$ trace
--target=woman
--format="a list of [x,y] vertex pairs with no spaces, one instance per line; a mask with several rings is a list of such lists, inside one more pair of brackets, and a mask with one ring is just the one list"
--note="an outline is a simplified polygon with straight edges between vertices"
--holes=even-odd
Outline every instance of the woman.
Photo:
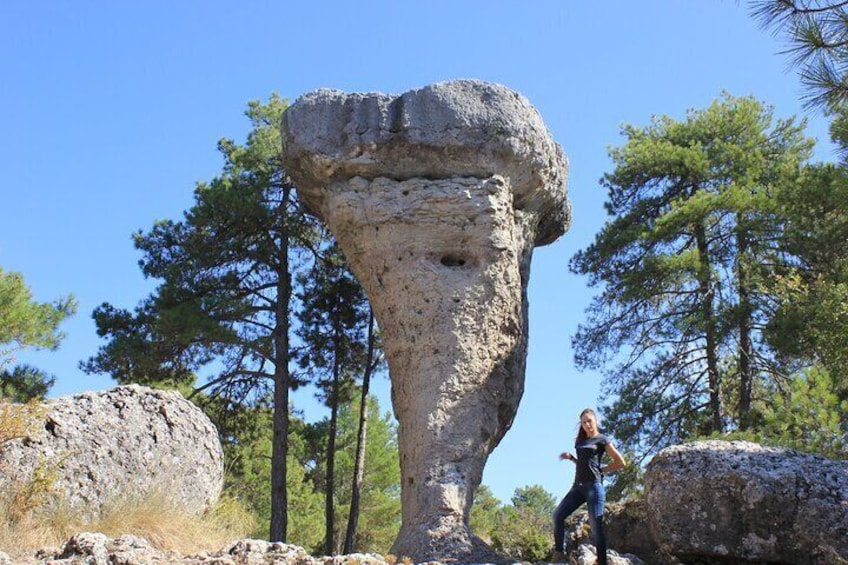
[[[575,481],[572,487],[559,504],[553,514],[555,547],[553,557],[553,562],[566,562],[564,551],[565,519],[582,504],[587,502],[589,520],[597,552],[598,565],[607,565],[606,544],[602,520],[605,501],[605,490],[603,484],[603,475],[617,471],[625,467],[626,462],[607,436],[599,432],[596,413],[588,407],[581,412],[579,429],[575,443],[576,456],[566,452],[560,454],[559,459],[573,461],[576,465]],[[613,460],[604,467],[601,462],[604,452]]]

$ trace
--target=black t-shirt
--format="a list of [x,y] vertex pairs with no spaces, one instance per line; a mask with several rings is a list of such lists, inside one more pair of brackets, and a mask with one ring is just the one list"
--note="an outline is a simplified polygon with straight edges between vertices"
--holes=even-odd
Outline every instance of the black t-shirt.
[[580,484],[598,482],[602,482],[601,464],[601,460],[607,445],[612,442],[604,434],[599,434],[591,438],[588,438],[579,443],[575,444],[575,449],[577,456],[575,483]]

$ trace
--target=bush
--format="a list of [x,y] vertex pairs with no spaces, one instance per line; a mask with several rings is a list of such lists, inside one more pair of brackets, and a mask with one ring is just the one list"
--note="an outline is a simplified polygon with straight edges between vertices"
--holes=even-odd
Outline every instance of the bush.
[[552,534],[550,517],[525,509],[519,509],[509,506],[503,509],[498,521],[498,526],[491,534],[492,548],[519,561],[536,562],[546,560],[549,555],[552,543]]

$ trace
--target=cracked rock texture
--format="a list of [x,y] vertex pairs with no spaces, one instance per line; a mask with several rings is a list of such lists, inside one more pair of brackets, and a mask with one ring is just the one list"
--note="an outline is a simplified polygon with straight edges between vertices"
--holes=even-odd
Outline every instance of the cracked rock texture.
[[285,165],[303,202],[330,228],[367,293],[380,326],[391,377],[393,408],[398,419],[402,480],[402,527],[391,553],[417,560],[446,559],[475,563],[500,559],[467,526],[474,491],[480,482],[486,459],[511,425],[523,391],[528,327],[526,291],[533,247],[551,243],[566,231],[572,219],[566,191],[566,158],[527,99],[503,86],[471,80],[438,83],[397,96],[376,93],[352,94],[323,89],[302,96],[285,112],[282,123]]
[[712,440],[664,448],[649,464],[645,476],[646,508],[648,526],[654,539],[663,551],[676,556],[684,562],[735,563],[771,563],[817,565],[848,563],[848,462],[831,460],[790,450],[770,448],[747,442]]
[[176,391],[163,391],[131,384],[101,392],[89,392],[47,401],[40,412],[43,421],[31,436],[6,443],[0,451],[0,492],[25,484],[37,470],[45,471],[52,483],[53,503],[68,504],[71,509],[91,518],[100,514],[105,506],[123,497],[161,494],[177,501],[186,512],[201,513],[217,501],[223,485],[223,455],[216,429],[204,413]]

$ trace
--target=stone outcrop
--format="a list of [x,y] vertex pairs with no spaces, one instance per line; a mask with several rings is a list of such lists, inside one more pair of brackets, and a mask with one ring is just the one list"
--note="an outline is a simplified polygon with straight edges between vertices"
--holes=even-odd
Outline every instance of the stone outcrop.
[[182,510],[189,513],[200,513],[215,503],[223,486],[223,456],[216,429],[203,412],[175,391],[163,391],[132,385],[101,392],[90,392],[47,401],[40,411],[43,423],[28,437],[6,443],[0,451],[0,493],[24,484],[39,470],[52,481],[51,498],[88,517],[96,517],[109,504],[122,497],[160,494],[179,503]]
[[645,477],[647,523],[652,537],[664,552],[676,556],[684,562],[730,563],[770,563],[816,565],[848,563],[848,462],[831,460],[790,450],[770,448],[747,442],[703,441],[668,448],[661,451],[648,465]]
[[[143,538],[129,535],[111,538],[99,533],[80,533],[68,539],[60,550],[42,551],[35,555],[21,555],[14,561],[0,552],[0,565],[10,564],[21,565],[180,565],[392,565],[398,562],[396,558],[369,553],[360,553],[332,556],[311,556],[301,547],[289,544],[252,539],[243,539],[232,543],[219,551],[185,555],[157,549]],[[574,553],[570,562],[579,565],[596,565],[597,559],[593,546],[581,545]],[[609,565],[642,565],[642,561],[633,555],[622,555],[610,550],[608,557]],[[438,562],[428,562],[427,565],[442,565]]]
[[[58,549],[42,550],[34,554],[23,554],[12,557],[0,552],[0,565],[305,565],[394,565],[399,562],[396,558],[384,557],[378,554],[365,553],[331,556],[312,556],[301,547],[289,544],[253,539],[242,539],[231,543],[219,550],[185,555],[172,551],[162,551],[142,537],[127,535],[111,538],[99,533],[84,532],[72,536]],[[433,561],[427,565],[441,565]]]
[[[614,554],[631,559],[636,562],[641,558],[655,565],[660,565],[657,557],[658,547],[651,537],[645,517],[645,504],[642,499],[619,503],[608,503],[605,508],[604,517],[605,530],[610,556]],[[578,559],[579,552],[586,556],[585,551],[581,549],[583,545],[593,545],[587,511],[583,510],[575,513],[567,521],[566,526],[565,551],[573,561]]]
[[418,560],[445,559],[480,562],[498,558],[468,529],[468,513],[487,457],[510,427],[523,391],[527,338],[527,284],[533,247],[551,243],[569,228],[571,215],[566,190],[567,162],[536,111],[524,97],[500,85],[468,80],[436,84],[398,96],[375,93],[353,94],[324,89],[301,96],[283,115],[284,162],[303,202],[331,229],[370,300],[381,328],[392,384],[393,408],[398,419],[402,480],[402,528],[391,552]]
[[[598,565],[597,554],[595,547],[589,544],[580,544],[570,556],[570,561],[575,565]],[[627,554],[620,554],[613,550],[607,550],[607,559],[608,565],[644,565],[644,563],[638,556]]]
[[245,539],[235,542],[219,551],[192,555],[183,555],[173,552],[162,551],[154,547],[144,538],[128,535],[112,538],[99,533],[80,533],[68,539],[60,550],[53,555],[44,555],[43,559],[23,557],[20,565],[40,563],[47,565],[151,565],[356,565],[390,565],[382,556],[368,554],[357,554],[333,557],[314,557],[298,546],[252,539]]

